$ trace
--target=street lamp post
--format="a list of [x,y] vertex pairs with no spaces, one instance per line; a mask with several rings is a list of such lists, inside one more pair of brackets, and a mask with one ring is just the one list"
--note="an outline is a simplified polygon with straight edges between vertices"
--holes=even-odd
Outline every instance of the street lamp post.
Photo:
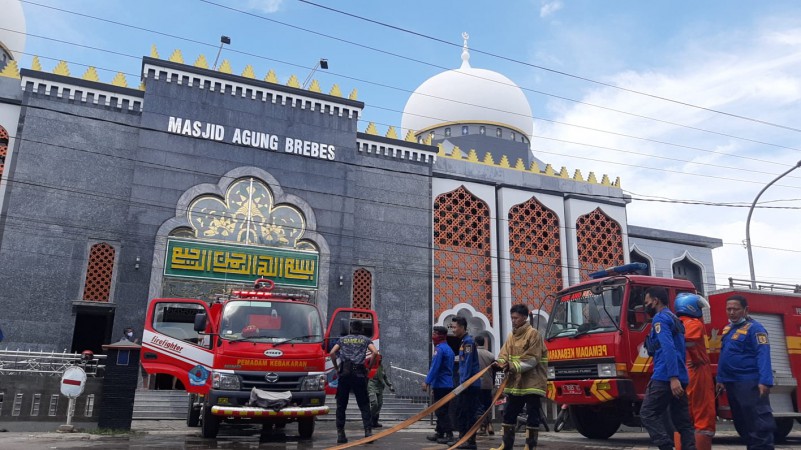
[[748,256],[751,282],[751,288],[756,290],[756,279],[753,259],[750,235],[750,223],[753,211],[757,202],[761,196],[770,186],[794,170],[801,166],[801,161],[798,161],[794,166],[778,176],[765,186],[762,189],[757,195],[751,206],[747,217],[746,228],[746,247]]

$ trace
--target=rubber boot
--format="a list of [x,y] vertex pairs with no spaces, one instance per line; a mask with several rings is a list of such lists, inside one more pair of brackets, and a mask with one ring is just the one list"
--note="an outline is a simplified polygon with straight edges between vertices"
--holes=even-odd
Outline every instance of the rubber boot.
[[[472,450],[473,450],[477,449],[476,438],[474,433],[467,441],[461,445],[457,447],[457,449]],[[461,440],[461,435],[460,438]]]
[[532,450],[537,447],[538,437],[538,428],[526,427],[526,433],[524,450]]
[[704,434],[695,434],[696,450],[712,450],[712,436]]
[[490,450],[510,450],[514,447],[515,433],[515,425],[503,424],[502,427],[503,433],[501,446],[496,448]]
[[343,443],[347,443],[348,441],[347,437],[346,437],[344,429],[337,429],[337,443],[341,444]]

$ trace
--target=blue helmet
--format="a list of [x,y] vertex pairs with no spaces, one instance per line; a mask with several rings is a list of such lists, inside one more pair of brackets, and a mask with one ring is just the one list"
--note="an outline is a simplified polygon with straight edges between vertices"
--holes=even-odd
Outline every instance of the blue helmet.
[[674,307],[676,315],[684,315],[698,318],[703,317],[702,308],[708,307],[708,303],[703,297],[696,294],[686,293],[687,292],[678,294],[674,302]]

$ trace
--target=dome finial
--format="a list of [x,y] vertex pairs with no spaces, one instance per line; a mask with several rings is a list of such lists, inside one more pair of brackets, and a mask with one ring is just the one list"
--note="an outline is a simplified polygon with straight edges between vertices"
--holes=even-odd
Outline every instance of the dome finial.
[[463,50],[461,55],[462,63],[461,68],[470,68],[469,62],[470,54],[469,56],[468,45],[469,35],[466,31],[462,33],[463,43]]

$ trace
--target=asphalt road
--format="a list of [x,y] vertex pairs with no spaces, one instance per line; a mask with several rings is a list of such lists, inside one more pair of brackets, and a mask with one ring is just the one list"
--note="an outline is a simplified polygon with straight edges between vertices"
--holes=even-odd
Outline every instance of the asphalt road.
[[[66,449],[89,448],[119,449],[323,449],[336,445],[336,434],[332,422],[320,422],[311,441],[298,440],[296,425],[289,425],[285,434],[271,435],[261,435],[260,427],[238,428],[221,428],[219,437],[215,440],[201,438],[198,428],[188,428],[180,421],[142,421],[134,423],[134,433],[112,436],[84,433],[61,434],[57,433],[36,433],[16,432],[0,433],[0,449]],[[581,449],[650,449],[650,440],[647,434],[635,429],[628,429],[605,441],[589,440],[574,432],[549,433],[541,432],[539,447],[556,450]],[[444,450],[446,446],[429,443],[425,438],[431,429],[419,423],[412,429],[396,433],[373,444],[353,448],[368,449]],[[722,429],[714,439],[714,449],[744,449],[734,431]],[[776,445],[776,449],[801,449],[801,427],[797,423],[786,444]],[[478,449],[487,449],[500,445],[500,435],[478,438]],[[356,439],[364,434],[357,423],[349,423],[347,429],[349,438]],[[517,434],[516,448],[523,448],[523,434]]]

